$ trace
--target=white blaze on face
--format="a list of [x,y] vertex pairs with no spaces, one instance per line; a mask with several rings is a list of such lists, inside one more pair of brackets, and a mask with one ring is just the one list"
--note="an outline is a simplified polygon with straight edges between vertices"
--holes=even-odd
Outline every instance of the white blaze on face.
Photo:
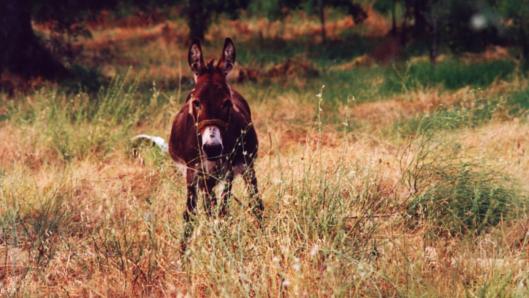
[[209,145],[213,146],[214,145],[218,145],[222,146],[223,145],[221,136],[219,128],[215,126],[207,126],[203,131],[201,136],[202,138],[202,144],[205,145]]

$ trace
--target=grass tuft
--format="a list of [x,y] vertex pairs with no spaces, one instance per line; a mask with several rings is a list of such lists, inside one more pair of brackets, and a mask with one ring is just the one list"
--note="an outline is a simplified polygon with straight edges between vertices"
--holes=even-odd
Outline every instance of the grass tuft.
[[452,148],[446,149],[444,144],[437,144],[438,148],[432,148],[431,140],[425,139],[419,144],[420,149],[409,164],[406,176],[412,194],[407,205],[407,215],[412,223],[425,222],[430,236],[449,235],[447,236],[477,235],[503,221],[514,218],[517,210],[525,199],[523,194],[511,179],[495,170],[489,169],[483,162],[479,163],[470,161],[461,154],[456,143]]

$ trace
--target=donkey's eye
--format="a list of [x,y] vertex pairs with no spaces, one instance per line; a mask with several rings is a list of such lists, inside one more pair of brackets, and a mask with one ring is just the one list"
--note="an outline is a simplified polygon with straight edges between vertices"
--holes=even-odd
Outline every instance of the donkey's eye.
[[200,101],[196,100],[194,100],[193,103],[194,107],[198,109],[200,106]]

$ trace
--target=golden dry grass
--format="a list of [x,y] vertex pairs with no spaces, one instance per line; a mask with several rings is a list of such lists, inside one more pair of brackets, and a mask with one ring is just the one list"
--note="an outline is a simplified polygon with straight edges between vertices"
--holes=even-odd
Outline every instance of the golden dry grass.
[[[115,296],[142,295],[242,296],[247,295],[268,296],[284,292],[297,296],[362,295],[420,295],[427,293],[443,296],[478,287],[496,276],[511,276],[512,282],[524,280],[523,252],[527,247],[504,246],[504,238],[523,238],[524,227],[515,235],[486,236],[470,242],[453,239],[425,243],[423,229],[408,230],[402,222],[403,207],[409,191],[404,183],[401,161],[403,147],[385,140],[380,136],[364,133],[352,135],[340,133],[328,127],[319,132],[310,115],[316,112],[306,103],[301,109],[294,108],[293,95],[285,95],[272,104],[254,104],[257,129],[261,136],[261,155],[257,164],[259,182],[267,212],[263,230],[256,229],[254,218],[233,200],[232,217],[224,221],[208,219],[201,215],[187,257],[180,256],[178,250],[185,196],[183,180],[166,157],[150,157],[151,148],[134,158],[127,147],[119,146],[107,154],[93,153],[66,163],[50,146],[49,141],[40,137],[39,127],[3,123],[1,131],[2,213],[5,218],[14,213],[13,222],[3,221],[4,234],[2,275],[3,293]],[[528,125],[517,122],[497,122],[479,129],[465,130],[452,135],[470,156],[489,160],[521,180],[529,168],[529,161],[524,155]],[[318,227],[316,222],[306,222],[310,218],[321,220],[334,215],[332,210],[312,210],[323,192],[329,191],[327,204],[338,204],[347,220],[342,228]],[[245,197],[239,180],[234,194],[244,203]],[[280,119],[295,119],[304,125],[289,127]],[[336,232],[352,234],[336,244]],[[31,226],[43,225],[47,230],[40,236]],[[167,124],[159,122],[153,131],[167,131]],[[362,199],[373,200],[366,210]],[[23,223],[29,226],[27,235],[19,225]],[[46,209],[50,203],[60,204],[55,208]]]

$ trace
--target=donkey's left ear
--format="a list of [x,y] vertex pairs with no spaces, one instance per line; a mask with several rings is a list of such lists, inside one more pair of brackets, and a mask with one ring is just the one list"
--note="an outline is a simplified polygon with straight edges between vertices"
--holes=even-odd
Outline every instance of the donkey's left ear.
[[234,65],[236,57],[236,53],[235,48],[233,41],[229,38],[226,38],[225,41],[222,53],[221,58],[219,61],[218,67],[223,71],[225,75],[227,75]]

